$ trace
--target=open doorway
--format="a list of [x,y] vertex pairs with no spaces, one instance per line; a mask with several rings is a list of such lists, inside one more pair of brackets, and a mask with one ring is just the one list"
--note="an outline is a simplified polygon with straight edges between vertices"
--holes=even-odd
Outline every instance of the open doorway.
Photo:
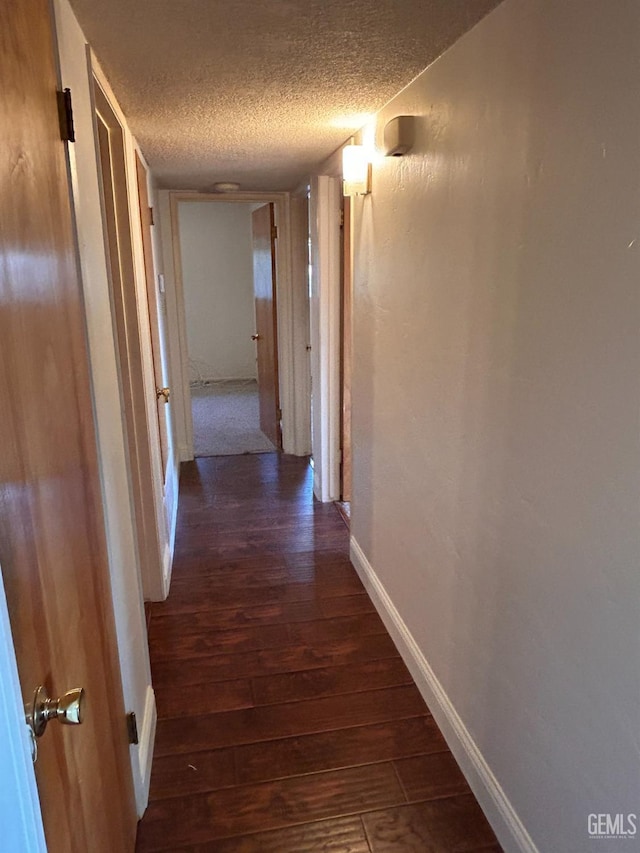
[[222,203],[189,200],[178,202],[177,211],[182,285],[183,289],[191,414],[193,423],[193,447],[195,457],[270,452],[281,449],[276,302],[275,226],[273,205],[248,202]]

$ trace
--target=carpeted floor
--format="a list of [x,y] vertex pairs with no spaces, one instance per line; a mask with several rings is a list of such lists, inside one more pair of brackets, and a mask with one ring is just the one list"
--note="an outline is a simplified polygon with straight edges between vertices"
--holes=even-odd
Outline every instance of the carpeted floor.
[[248,380],[235,382],[216,382],[191,388],[195,457],[202,457],[224,455],[238,455],[248,453],[272,452],[276,449],[269,439],[260,431],[259,422],[258,389],[256,381]]

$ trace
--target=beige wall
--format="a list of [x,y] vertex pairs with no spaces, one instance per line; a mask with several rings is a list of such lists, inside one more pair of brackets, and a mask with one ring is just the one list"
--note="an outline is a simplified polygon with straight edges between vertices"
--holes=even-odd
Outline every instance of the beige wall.
[[[640,405],[640,108],[637,97],[640,8],[637,2],[585,3],[572,0],[507,0],[388,105],[377,119],[378,132],[396,114],[417,116],[417,142],[410,156],[377,160],[373,172],[373,194],[356,202],[353,415],[354,472],[352,530],[360,570],[377,574],[379,596],[415,659],[447,729],[508,850],[532,849],[526,830],[541,852],[580,853],[590,848],[587,819],[590,812],[638,812],[640,803],[638,672],[640,637],[639,417]],[[520,846],[505,829],[510,820]]]
[[256,377],[256,346],[250,337],[255,331],[251,221],[251,208],[259,206],[248,203],[217,203],[184,201],[178,207],[183,282],[190,371],[190,380],[252,379]]

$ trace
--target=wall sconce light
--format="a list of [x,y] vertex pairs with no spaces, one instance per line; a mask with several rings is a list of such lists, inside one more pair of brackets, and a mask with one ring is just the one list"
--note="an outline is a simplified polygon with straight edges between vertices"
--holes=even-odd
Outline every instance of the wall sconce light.
[[343,196],[365,195],[371,192],[371,164],[365,147],[361,145],[349,145],[344,147],[342,152],[343,178]]

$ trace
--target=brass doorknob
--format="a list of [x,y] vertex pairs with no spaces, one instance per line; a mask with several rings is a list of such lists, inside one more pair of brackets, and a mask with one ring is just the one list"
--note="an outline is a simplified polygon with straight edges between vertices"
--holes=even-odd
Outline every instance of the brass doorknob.
[[258,333],[256,333],[251,335],[251,339],[254,341],[256,341],[260,339],[260,337]]
[[34,693],[32,705],[26,709],[26,721],[36,738],[42,736],[49,721],[55,719],[66,725],[80,725],[83,721],[85,697],[85,692],[83,688],[75,688],[68,691],[62,696],[57,699],[52,699],[47,696],[46,688],[39,686]]
[[156,388],[156,393],[157,399],[164,398],[164,402],[167,403],[169,402],[170,394],[170,387],[164,387],[162,388]]

